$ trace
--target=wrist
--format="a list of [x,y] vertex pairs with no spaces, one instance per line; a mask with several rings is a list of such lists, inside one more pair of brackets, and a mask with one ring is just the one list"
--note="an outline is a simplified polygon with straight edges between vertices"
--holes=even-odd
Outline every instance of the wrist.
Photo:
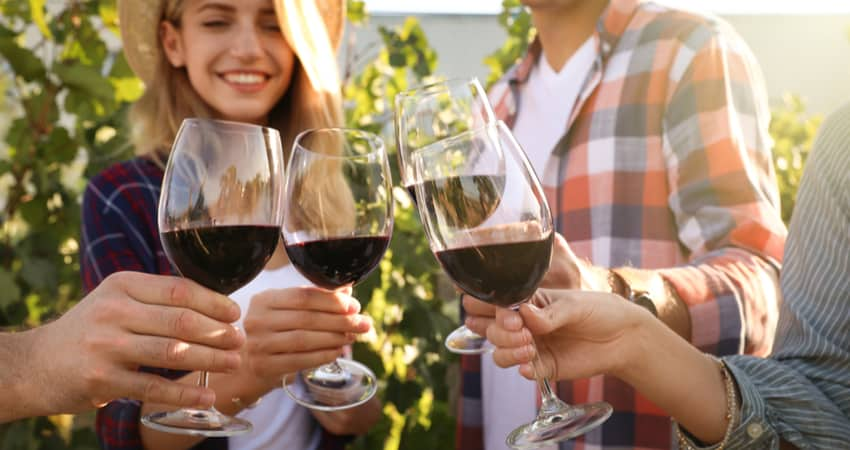
[[38,343],[45,331],[42,327],[26,331],[6,334],[0,336],[0,357],[5,367],[4,374],[0,376],[0,388],[5,394],[3,403],[10,407],[0,407],[4,412],[0,412],[0,422],[25,417],[50,414],[57,411],[52,405],[52,395],[40,389],[38,381],[49,366],[42,364],[37,355],[45,353],[46,349],[42,347],[40,352],[35,350],[39,348]]
[[649,314],[641,313],[641,308],[627,308],[633,312],[634,321],[633,325],[627,328],[621,339],[621,344],[617,346],[622,350],[622,356],[619,360],[619,365],[615,367],[611,374],[633,386],[644,376],[654,368],[653,360],[658,350],[657,343],[660,342],[657,331],[657,327],[664,327],[661,323]]

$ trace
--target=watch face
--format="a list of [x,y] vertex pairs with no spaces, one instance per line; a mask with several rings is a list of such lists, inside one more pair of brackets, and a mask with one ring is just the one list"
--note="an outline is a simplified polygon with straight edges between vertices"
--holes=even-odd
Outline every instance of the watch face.
[[647,293],[638,293],[634,298],[634,303],[648,310],[653,316],[658,317],[658,313],[654,303]]

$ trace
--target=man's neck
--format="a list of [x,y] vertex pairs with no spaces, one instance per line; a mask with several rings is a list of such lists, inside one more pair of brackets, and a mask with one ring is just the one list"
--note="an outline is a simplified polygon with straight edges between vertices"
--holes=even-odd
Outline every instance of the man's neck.
[[537,32],[547,61],[551,68],[559,72],[570,58],[593,33],[600,15],[608,4],[608,0],[578,0],[567,6],[557,7],[536,7],[531,10],[532,20]]

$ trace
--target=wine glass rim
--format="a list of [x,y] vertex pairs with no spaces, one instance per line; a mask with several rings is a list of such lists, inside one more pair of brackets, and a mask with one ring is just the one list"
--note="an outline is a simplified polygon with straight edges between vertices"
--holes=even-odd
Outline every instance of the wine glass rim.
[[415,150],[411,154],[411,156],[442,151],[446,144],[450,144],[454,142],[459,141],[473,135],[477,135],[486,130],[493,129],[506,129],[507,125],[501,120],[495,120],[497,121],[487,123],[475,128],[471,128],[459,133],[439,140]]
[[181,125],[181,128],[187,124],[192,124],[213,123],[224,127],[238,129],[240,128],[260,130],[279,135],[279,131],[275,128],[251,123],[211,118],[190,117],[184,119]]
[[439,90],[450,90],[449,86],[462,83],[471,84],[476,84],[480,87],[482,92],[485,92],[477,76],[469,76],[467,77],[453,77],[442,80],[424,84],[403,91],[396,94],[396,101],[399,101],[405,98],[412,97],[421,93],[433,91],[438,92],[435,88],[440,87],[446,87]]
[[[293,149],[297,149],[326,158],[344,159],[361,158],[376,155],[385,154],[385,145],[382,138],[377,134],[367,131],[354,128],[340,127],[326,127],[322,128],[313,128],[305,130],[298,134],[293,142]],[[307,147],[301,144],[302,138],[315,133],[326,133],[349,134],[359,135],[374,144],[371,151],[362,154],[352,155],[333,155],[314,151]]]

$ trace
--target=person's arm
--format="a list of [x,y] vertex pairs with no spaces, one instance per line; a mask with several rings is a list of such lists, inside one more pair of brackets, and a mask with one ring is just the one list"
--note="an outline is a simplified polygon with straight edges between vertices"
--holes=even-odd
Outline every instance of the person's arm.
[[[655,304],[661,320],[700,349],[718,355],[743,352],[764,355],[770,351],[778,313],[778,273],[786,232],[780,216],[778,196],[767,128],[770,117],[762,78],[753,58],[740,39],[725,31],[701,27],[696,29],[672,63],[677,69],[670,72],[674,82],[663,116],[663,148],[670,191],[668,205],[677,225],[679,239],[690,261],[682,266],[652,270],[623,267],[614,269],[634,291],[648,291]],[[592,266],[557,246],[544,287],[607,289],[606,270]],[[580,284],[576,277],[580,272],[585,277]]]
[[0,335],[0,363],[5,368],[0,375],[0,390],[7,393],[0,400],[0,422],[30,416],[77,412],[96,407],[116,398],[126,397],[185,406],[210,405],[216,397],[212,390],[179,384],[154,375],[136,372],[139,365],[156,365],[179,370],[203,369],[230,372],[241,365],[238,349],[245,340],[229,323],[239,317],[239,307],[228,299],[181,278],[127,272],[110,276],[77,305],[56,321],[25,332]]
[[[161,172],[139,159],[111,166],[90,180],[84,193],[81,208],[81,223],[80,262],[83,286],[86,291],[92,290],[112,273],[128,270],[150,273],[171,274],[171,268],[159,244],[156,216]],[[119,400],[111,402],[98,409],[95,426],[99,441],[105,449],[141,450],[139,414],[140,401]],[[175,371],[154,367],[139,367],[141,371],[172,379],[185,375],[185,371]]]

